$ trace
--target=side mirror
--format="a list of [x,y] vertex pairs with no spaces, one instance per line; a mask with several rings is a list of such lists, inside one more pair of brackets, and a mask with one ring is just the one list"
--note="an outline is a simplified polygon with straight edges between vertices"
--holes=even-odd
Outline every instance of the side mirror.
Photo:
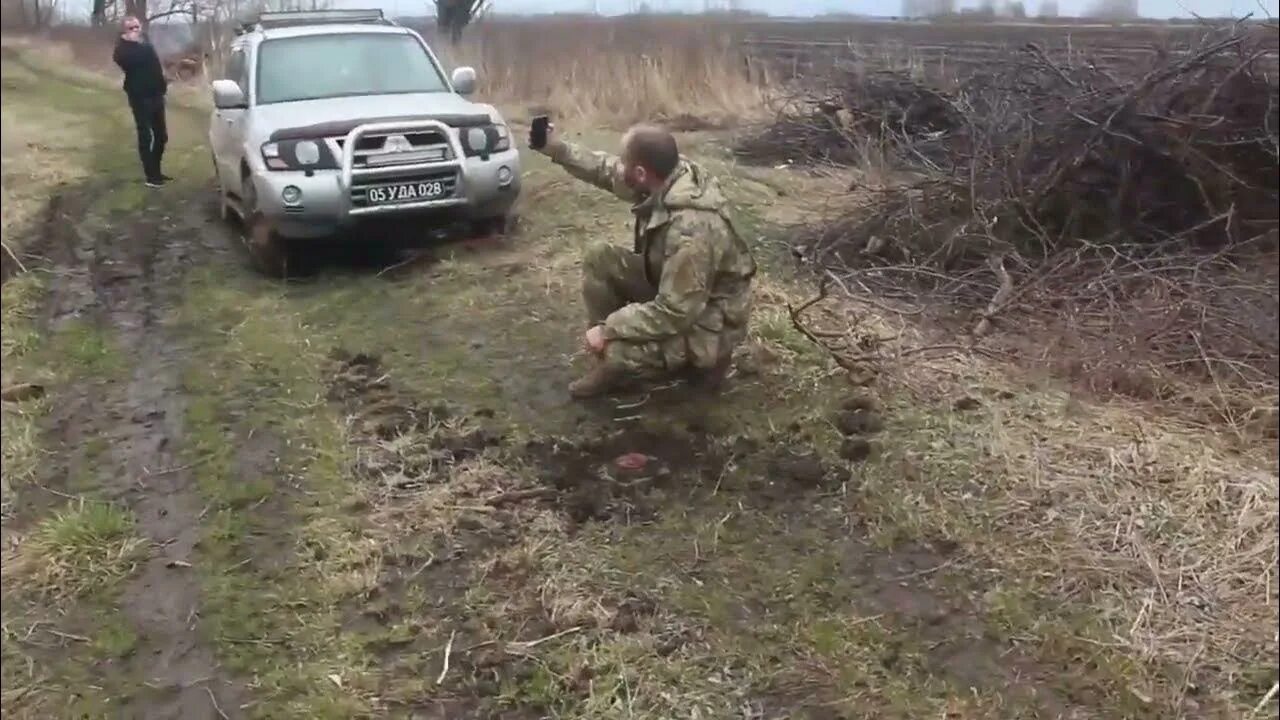
[[213,103],[216,109],[234,109],[247,107],[247,102],[243,91],[235,81],[226,79],[219,79],[212,82]]
[[451,83],[458,94],[463,95],[468,95],[474,92],[476,85],[476,72],[472,67],[466,66],[455,68],[451,76]]

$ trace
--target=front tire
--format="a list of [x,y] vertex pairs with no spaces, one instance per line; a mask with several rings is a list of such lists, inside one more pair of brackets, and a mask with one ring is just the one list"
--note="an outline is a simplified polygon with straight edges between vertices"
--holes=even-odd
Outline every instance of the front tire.
[[513,224],[509,216],[503,215],[499,216],[472,220],[469,224],[471,237],[481,238],[507,235],[512,228]]
[[253,265],[259,272],[274,278],[286,278],[288,273],[289,255],[286,239],[276,231],[273,223],[260,212],[257,205],[256,188],[251,178],[245,176],[242,181],[242,197],[245,231],[245,242]]
[[219,220],[224,223],[230,221],[231,211],[230,206],[224,183],[222,181],[216,157],[211,151],[210,157],[213,170],[213,177]]

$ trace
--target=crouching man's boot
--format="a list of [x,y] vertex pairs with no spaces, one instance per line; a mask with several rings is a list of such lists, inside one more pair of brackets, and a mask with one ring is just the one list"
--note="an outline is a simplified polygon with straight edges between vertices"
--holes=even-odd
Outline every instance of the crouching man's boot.
[[712,392],[718,391],[721,387],[732,369],[733,359],[731,355],[722,358],[712,367],[707,369],[694,371],[689,378],[690,384],[696,387]]
[[586,374],[570,384],[568,389],[571,396],[578,399],[583,399],[606,394],[617,387],[621,379],[616,371],[609,369],[604,362],[597,362]]

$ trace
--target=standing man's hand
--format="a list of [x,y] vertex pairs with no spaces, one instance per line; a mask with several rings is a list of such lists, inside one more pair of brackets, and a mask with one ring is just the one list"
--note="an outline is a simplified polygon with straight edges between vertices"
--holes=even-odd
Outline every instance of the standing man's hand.
[[589,352],[596,355],[602,355],[606,348],[608,341],[604,334],[604,327],[601,325],[597,325],[590,328],[586,333],[584,337],[584,348]]

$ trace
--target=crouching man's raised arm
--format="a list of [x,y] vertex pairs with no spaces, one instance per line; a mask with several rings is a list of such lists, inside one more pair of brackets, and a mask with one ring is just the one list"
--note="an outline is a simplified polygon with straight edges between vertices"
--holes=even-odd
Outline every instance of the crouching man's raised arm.
[[635,192],[625,182],[623,161],[619,156],[590,150],[559,139],[553,125],[548,127],[547,143],[537,150],[565,169],[575,177],[613,194],[621,199],[633,202],[638,200]]

